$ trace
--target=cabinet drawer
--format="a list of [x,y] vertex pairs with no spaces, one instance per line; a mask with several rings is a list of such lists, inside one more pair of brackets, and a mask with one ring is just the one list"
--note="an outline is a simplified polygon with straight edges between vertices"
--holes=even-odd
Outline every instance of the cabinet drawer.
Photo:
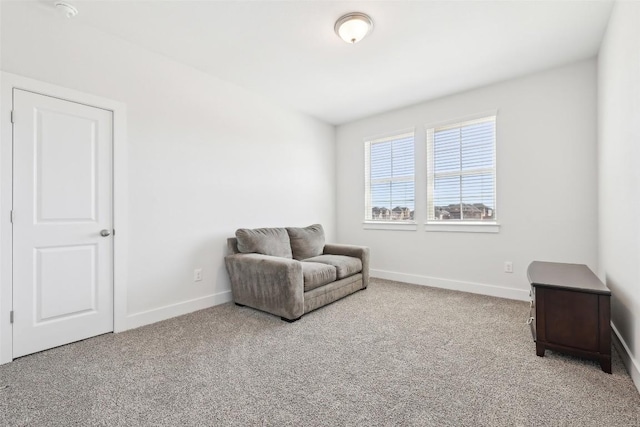
[[530,309],[529,318],[527,323],[529,324],[531,330],[532,336],[534,341],[536,341],[536,317],[535,300],[532,299],[530,302]]

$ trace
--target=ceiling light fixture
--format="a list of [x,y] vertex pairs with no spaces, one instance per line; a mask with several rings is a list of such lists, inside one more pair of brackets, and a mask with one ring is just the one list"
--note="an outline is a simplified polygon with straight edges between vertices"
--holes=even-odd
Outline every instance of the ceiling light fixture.
[[347,43],[354,44],[363,39],[366,35],[372,31],[373,27],[373,22],[369,16],[363,13],[357,12],[349,13],[339,18],[336,22],[334,28],[337,35]]
[[71,18],[75,17],[78,13],[78,12],[77,8],[72,5],[71,4],[64,1],[56,1],[54,4],[56,8],[66,15],[67,18]]

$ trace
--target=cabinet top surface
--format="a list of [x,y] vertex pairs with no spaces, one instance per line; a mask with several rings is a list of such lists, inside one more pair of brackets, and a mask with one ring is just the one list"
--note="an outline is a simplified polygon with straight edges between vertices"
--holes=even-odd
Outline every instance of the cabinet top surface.
[[585,265],[534,261],[528,266],[527,275],[532,286],[540,286],[578,290],[586,292],[610,295],[610,291],[590,269]]

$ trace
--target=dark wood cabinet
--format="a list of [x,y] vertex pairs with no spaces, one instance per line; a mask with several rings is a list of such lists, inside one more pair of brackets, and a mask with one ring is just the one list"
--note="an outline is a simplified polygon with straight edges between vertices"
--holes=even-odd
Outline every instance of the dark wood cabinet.
[[546,349],[562,352],[599,361],[603,371],[611,373],[610,291],[586,265],[543,262],[536,261],[530,264],[527,272],[531,287],[531,317],[529,322],[536,347],[536,355],[543,357]]

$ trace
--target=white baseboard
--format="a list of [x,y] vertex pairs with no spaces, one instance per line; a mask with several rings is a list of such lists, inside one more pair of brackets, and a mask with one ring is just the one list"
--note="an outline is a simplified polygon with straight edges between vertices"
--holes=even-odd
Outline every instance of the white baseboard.
[[160,321],[164,320],[221,304],[232,300],[232,296],[231,291],[227,291],[206,296],[146,311],[129,315],[126,321],[127,329],[132,329]]
[[528,290],[509,288],[470,282],[452,280],[419,275],[410,274],[381,270],[371,269],[370,274],[372,277],[420,285],[447,289],[492,296],[509,299],[525,301],[529,301],[530,299]]
[[619,353],[626,368],[639,392],[640,392],[640,364],[631,355],[632,353],[613,322],[610,323],[613,331],[613,343]]

